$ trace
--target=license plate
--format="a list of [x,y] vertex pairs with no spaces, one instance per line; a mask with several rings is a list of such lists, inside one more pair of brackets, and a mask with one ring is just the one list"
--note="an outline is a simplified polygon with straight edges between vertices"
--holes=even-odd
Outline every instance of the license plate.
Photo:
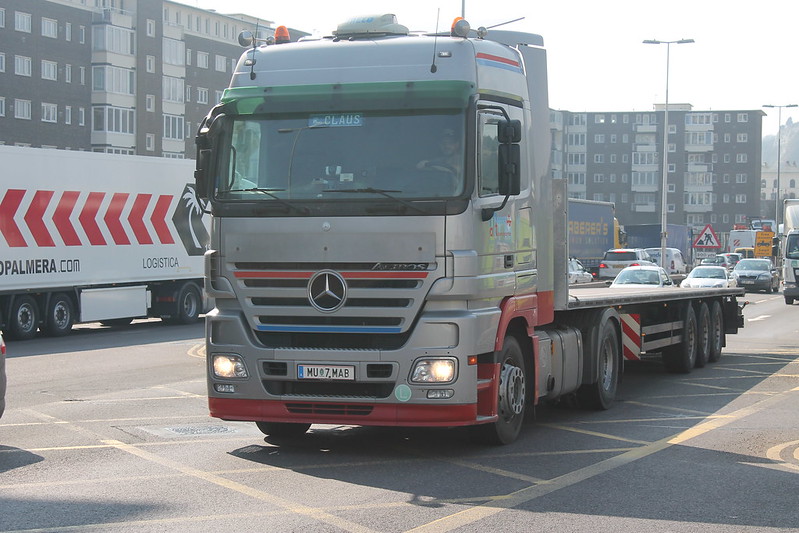
[[315,365],[309,365],[299,364],[297,367],[297,377],[302,380],[306,379],[317,380],[355,380],[355,374],[354,366]]
[[741,280],[741,284],[746,285],[750,285],[754,284],[754,281]]

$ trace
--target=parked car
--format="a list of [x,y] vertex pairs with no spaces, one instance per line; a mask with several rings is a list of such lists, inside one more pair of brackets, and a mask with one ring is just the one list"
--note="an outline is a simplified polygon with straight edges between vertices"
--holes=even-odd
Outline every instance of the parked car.
[[623,269],[630,266],[638,266],[642,265],[651,266],[656,266],[650,255],[642,248],[627,248],[623,249],[613,249],[606,251],[599,266],[599,279],[613,279]]
[[778,291],[780,281],[778,272],[772,263],[770,259],[750,258],[739,260],[733,270],[738,286],[742,287],[747,290],[762,290],[766,292],[771,293]]
[[585,283],[593,281],[593,276],[584,267],[579,260],[573,258],[568,261],[569,272],[568,273],[568,280],[569,284],[574,284]]
[[6,353],[6,346],[3,338],[2,331],[0,331],[0,418],[3,414],[5,409],[5,396],[7,381],[5,365]]
[[742,258],[754,258],[755,256],[754,252],[754,248],[750,247],[740,247],[735,249],[735,253],[740,254],[738,255]]
[[740,259],[740,257],[738,254],[728,253],[724,253],[720,254],[717,254],[713,257],[702,260],[701,265],[709,265],[722,266],[731,271]]
[[700,265],[691,271],[685,279],[681,282],[680,287],[689,288],[723,288],[736,287],[737,283],[734,275],[723,266]]
[[[665,270],[671,274],[685,274],[688,270],[687,264],[680,250],[676,248],[666,248],[666,262],[664,266]],[[655,264],[660,265],[661,248],[646,248],[645,250],[650,256]]]
[[662,268],[656,265],[638,265],[624,268],[618,274],[614,280],[609,286],[611,288],[643,288],[650,289],[654,288],[673,287],[674,284],[669,274]]

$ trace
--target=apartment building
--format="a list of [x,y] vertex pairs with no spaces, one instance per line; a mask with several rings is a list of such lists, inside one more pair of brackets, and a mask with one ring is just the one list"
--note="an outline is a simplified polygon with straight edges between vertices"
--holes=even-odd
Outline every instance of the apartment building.
[[[708,223],[718,232],[727,232],[737,223],[744,222],[748,217],[760,215],[762,110],[698,111],[688,104],[669,104],[667,142],[667,223],[689,225],[700,231]],[[568,190],[571,197],[615,202],[617,216],[622,224],[660,224],[664,141],[664,106],[660,105],[651,111],[587,112],[552,111],[551,116],[552,144],[552,176],[568,179]]]
[[[167,0],[0,0],[0,143],[29,146],[180,158],[194,158],[194,133],[199,122],[219,100],[243,51],[237,40],[240,31],[258,29],[260,38],[274,34],[273,23],[242,14],[227,15]],[[291,30],[294,40],[307,33]]]

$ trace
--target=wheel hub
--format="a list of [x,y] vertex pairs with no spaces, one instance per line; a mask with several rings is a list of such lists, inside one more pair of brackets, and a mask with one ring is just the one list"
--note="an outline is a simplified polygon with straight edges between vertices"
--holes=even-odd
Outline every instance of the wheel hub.
[[500,413],[508,417],[521,414],[523,410],[526,391],[523,370],[511,364],[505,363],[502,368],[501,372],[499,390],[499,403]]

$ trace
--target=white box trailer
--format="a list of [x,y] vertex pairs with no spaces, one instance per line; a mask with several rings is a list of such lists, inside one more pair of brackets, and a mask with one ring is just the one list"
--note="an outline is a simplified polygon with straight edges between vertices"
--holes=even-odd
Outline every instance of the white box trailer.
[[112,324],[126,323],[137,317],[160,317],[171,322],[186,323],[196,320],[204,308],[203,279],[203,258],[209,239],[204,203],[196,197],[193,181],[193,161],[161,158],[20,147],[0,146],[4,178],[0,187],[0,323],[9,339],[25,339],[34,336],[38,329],[53,337],[67,333],[75,322],[101,321]]
[[575,394],[584,405],[606,409],[614,400],[625,362],[656,354],[671,371],[686,372],[719,358],[727,335],[744,326],[737,299],[742,289],[667,289],[628,291],[603,288],[569,293],[567,276],[567,197],[565,180],[552,180],[549,164],[551,138],[547,90],[546,53],[539,35],[469,28],[463,20],[441,35],[412,34],[389,14],[355,18],[340,26],[333,37],[297,42],[254,43],[242,56],[221,102],[204,120],[198,132],[197,189],[213,211],[210,251],[206,254],[206,289],[216,305],[206,316],[209,408],[214,418],[254,421],[267,435],[299,434],[315,423],[402,426],[470,426],[481,439],[507,444],[518,436],[526,411],[541,402]]
[[780,237],[780,244],[782,256],[783,292],[786,305],[792,305],[795,299],[799,299],[799,199],[785,199],[783,213],[783,233]]

